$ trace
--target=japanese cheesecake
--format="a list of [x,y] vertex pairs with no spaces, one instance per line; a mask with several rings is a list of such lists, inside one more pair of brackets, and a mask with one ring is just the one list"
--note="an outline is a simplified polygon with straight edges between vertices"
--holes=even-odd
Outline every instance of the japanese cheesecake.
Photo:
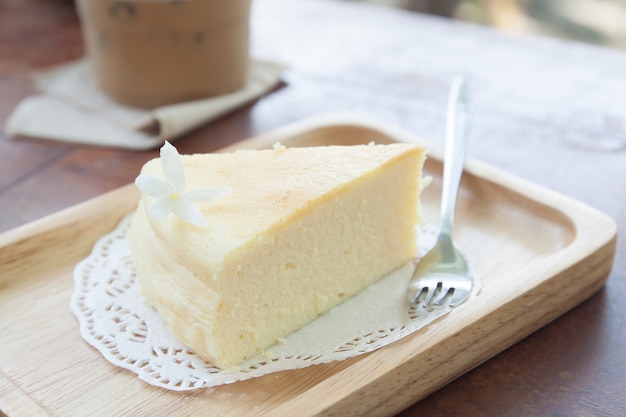
[[[159,313],[172,333],[201,357],[220,368],[232,367],[262,352],[283,338],[412,259],[416,252],[416,225],[419,220],[419,194],[421,190],[421,171],[425,156],[422,148],[409,144],[371,145],[294,148],[277,147],[262,151],[246,150],[225,154],[178,155],[184,176],[182,186],[191,193],[198,189],[210,187],[229,188],[230,192],[212,201],[193,203],[202,217],[201,225],[188,223],[175,214],[162,212],[156,198],[143,192],[127,236],[131,249],[142,294]],[[162,156],[145,163],[140,176],[152,176],[165,183],[170,169]],[[172,204],[179,198],[180,185],[170,195]]]

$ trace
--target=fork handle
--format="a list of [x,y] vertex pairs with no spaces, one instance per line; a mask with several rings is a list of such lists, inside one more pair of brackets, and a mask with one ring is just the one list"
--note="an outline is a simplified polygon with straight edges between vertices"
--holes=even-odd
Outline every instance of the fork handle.
[[469,88],[467,81],[461,77],[456,77],[453,82],[449,97],[447,112],[446,135],[442,197],[440,223],[440,234],[445,234],[451,238],[458,191],[463,169],[467,145],[468,134],[470,125],[471,115]]

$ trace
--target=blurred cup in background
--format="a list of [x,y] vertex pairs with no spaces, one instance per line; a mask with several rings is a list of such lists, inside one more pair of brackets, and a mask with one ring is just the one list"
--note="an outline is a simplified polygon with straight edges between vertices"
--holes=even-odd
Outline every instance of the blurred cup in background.
[[78,0],[77,4],[88,58],[99,87],[114,100],[122,104],[137,107],[152,108],[175,103],[230,93],[243,87],[247,79],[249,64],[249,23],[251,0]]

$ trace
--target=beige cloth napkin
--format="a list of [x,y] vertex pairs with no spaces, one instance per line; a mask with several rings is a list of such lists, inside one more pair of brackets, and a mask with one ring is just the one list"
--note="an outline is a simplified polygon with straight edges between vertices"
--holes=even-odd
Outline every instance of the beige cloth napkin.
[[252,60],[248,82],[244,88],[233,93],[215,97],[165,106],[151,110],[147,110],[123,106],[114,102],[99,90],[91,73],[87,59],[77,61],[34,74],[35,82],[42,94],[29,97],[20,102],[8,119],[5,127],[8,134],[69,142],[143,150],[159,146],[166,140],[173,140],[195,128],[231,111],[267,93],[279,83],[281,74],[285,68],[282,64],[258,60]]

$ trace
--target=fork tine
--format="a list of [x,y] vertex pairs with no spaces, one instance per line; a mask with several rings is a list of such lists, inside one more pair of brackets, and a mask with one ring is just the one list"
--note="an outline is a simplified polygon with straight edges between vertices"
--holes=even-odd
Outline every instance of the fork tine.
[[428,298],[427,296],[424,303],[424,307],[430,306],[435,304],[433,302],[437,296],[441,293],[442,289],[442,283],[438,282],[435,287],[429,288]]
[[443,304],[444,304],[445,301],[450,301],[453,297],[455,292],[455,288],[451,287],[449,287],[446,289],[441,291],[440,296],[437,300],[434,301],[433,305],[439,306]]
[[416,294],[413,299],[409,300],[412,304],[417,304],[424,301],[427,297],[429,291],[428,287],[422,286]]
[[454,294],[450,303],[450,307],[455,307],[460,304],[462,304],[465,300],[469,298],[470,294],[470,291],[466,289],[460,289],[454,292],[456,293]]

